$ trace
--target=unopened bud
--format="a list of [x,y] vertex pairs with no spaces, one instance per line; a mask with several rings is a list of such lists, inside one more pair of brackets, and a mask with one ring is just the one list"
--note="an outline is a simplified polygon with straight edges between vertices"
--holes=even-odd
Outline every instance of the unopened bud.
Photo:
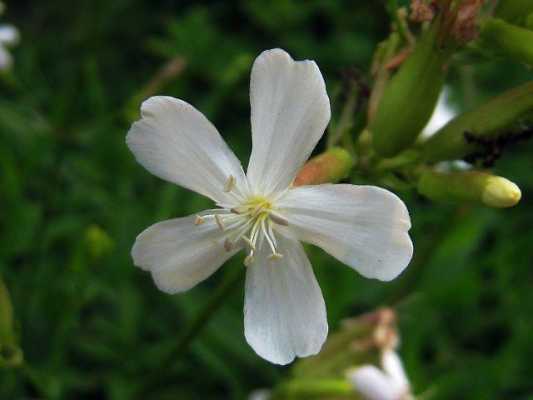
[[521,198],[521,191],[517,185],[503,177],[492,176],[488,181],[482,195],[482,199],[485,204],[492,207],[503,208],[511,207],[517,204]]
[[348,176],[355,162],[349,152],[341,148],[336,147],[330,149],[323,153],[309,160],[300,171],[294,181],[293,185],[297,186],[318,184],[327,183],[334,183]]
[[512,207],[518,203],[521,197],[521,192],[517,185],[507,179],[482,172],[476,171],[446,172],[439,172],[431,170],[427,170],[422,173],[418,185],[418,191],[423,195],[435,201],[451,202],[460,203],[464,202],[476,204],[480,204],[491,207],[502,208]]
[[366,361],[377,353],[383,350],[393,348],[397,341],[396,313],[392,310],[385,308],[357,317],[344,320],[335,333],[329,336],[321,351],[317,356],[298,360],[292,370],[293,376],[300,378],[304,377],[314,379],[342,374],[350,367]]
[[516,132],[525,123],[531,122],[533,109],[533,81],[525,84],[500,95],[470,111],[464,113],[453,119],[425,142],[422,147],[423,158],[429,162],[435,162],[447,160],[461,159],[471,154],[479,152],[492,145],[505,144],[507,139],[511,141],[515,136]]
[[480,40],[480,46],[487,50],[529,65],[533,65],[533,31],[516,25],[511,24],[500,19],[494,18],[490,18],[481,23]]
[[449,52],[438,48],[438,24],[436,24],[424,33],[417,43],[413,52],[402,65],[397,74],[393,76],[385,88],[375,115],[369,126],[373,139],[373,146],[378,154],[385,157],[391,157],[413,144],[420,133],[431,117],[443,85],[445,73],[445,65],[449,57]]

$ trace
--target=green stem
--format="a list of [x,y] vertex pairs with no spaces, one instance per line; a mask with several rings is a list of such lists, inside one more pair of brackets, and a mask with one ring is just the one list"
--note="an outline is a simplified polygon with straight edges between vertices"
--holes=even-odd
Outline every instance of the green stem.
[[17,343],[13,320],[13,310],[12,305],[7,287],[4,282],[0,274],[0,366],[14,367],[22,365],[23,359],[23,354]]
[[354,108],[355,102],[355,91],[351,90],[345,103],[342,109],[338,124],[337,123],[335,127],[332,134],[328,136],[327,145],[327,149],[337,146],[343,135],[343,131],[350,129],[351,125],[351,115]]
[[[169,351],[160,364],[165,365],[171,364],[182,357],[186,352],[193,341],[202,331],[216,312],[224,303],[225,299],[242,279],[246,268],[237,267],[228,272],[223,281],[215,290],[211,297],[194,318],[185,331],[182,336],[177,342],[175,347]],[[148,394],[150,389],[161,384],[165,383],[165,377],[160,374],[159,370],[153,373],[146,381],[148,382],[145,386],[145,390]]]
[[337,399],[350,399],[354,400],[361,399],[357,395],[352,385],[347,380],[333,379],[326,379],[322,380],[294,380],[281,385],[272,393],[272,400],[301,399],[322,399],[328,397],[334,397]]
[[394,157],[390,158],[382,158],[377,160],[374,166],[374,170],[379,173],[387,172],[396,170],[411,165],[416,164],[420,161],[420,157],[419,152],[415,149],[409,149]]

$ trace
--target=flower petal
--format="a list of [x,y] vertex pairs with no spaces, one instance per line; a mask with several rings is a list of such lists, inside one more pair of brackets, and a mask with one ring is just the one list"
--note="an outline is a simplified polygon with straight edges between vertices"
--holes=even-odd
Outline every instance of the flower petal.
[[153,225],[141,233],[137,238],[132,250],[132,255],[135,265],[152,273],[156,286],[161,290],[168,293],[176,293],[186,291],[207,278],[213,273],[228,259],[240,249],[236,248],[230,252],[225,251],[223,243],[224,239],[215,221],[207,221],[199,226],[194,224],[196,215],[164,221]]
[[267,259],[269,253],[266,244],[260,248],[255,261],[248,269],[246,279],[245,304],[245,338],[256,353],[270,362],[283,365],[292,362],[295,356],[302,357],[318,354],[327,336],[328,329],[324,299],[308,259],[300,243],[278,236],[279,251],[284,255],[278,262]]
[[142,118],[133,124],[126,138],[126,142],[140,164],[156,176],[202,194],[221,204],[232,204],[230,195],[224,192],[224,188],[230,176],[234,176],[237,190],[244,187],[245,177],[240,162],[226,144],[216,129],[203,114],[184,101],[170,97],[157,96],[149,99],[142,104],[141,111]]
[[330,105],[323,78],[316,63],[308,60],[296,62],[282,49],[274,49],[263,52],[256,60],[252,68],[250,93],[251,103],[251,116],[253,148],[249,163],[247,174],[254,190],[266,193],[284,189],[288,187],[303,164],[308,158],[324,131],[330,118]]
[[399,400],[398,394],[390,382],[390,378],[377,368],[371,365],[364,365],[364,366],[354,369],[348,373],[348,377],[358,392],[362,395],[365,400]]
[[383,369],[389,376],[393,385],[398,393],[408,393],[410,390],[410,385],[404,369],[403,364],[399,356],[395,351],[391,350],[387,350],[382,353],[381,358],[381,362]]
[[408,233],[410,226],[410,218],[404,203],[394,194],[378,187],[341,184],[335,185],[327,184],[323,185],[298,187],[290,190],[279,200],[278,204],[288,221],[290,230],[301,240],[319,246],[342,262],[350,266],[366,277],[387,281],[395,278],[404,270],[412,258],[413,246]]

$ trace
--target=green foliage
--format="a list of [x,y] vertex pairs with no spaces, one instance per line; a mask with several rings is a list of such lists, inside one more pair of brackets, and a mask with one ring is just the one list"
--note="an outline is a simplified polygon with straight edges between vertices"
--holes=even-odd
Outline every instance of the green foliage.
[[[135,0],[83,0],[77,3],[60,0],[47,2],[12,2],[5,16],[21,30],[21,45],[14,51],[15,67],[12,75],[2,77],[0,89],[0,271],[11,293],[17,340],[24,353],[24,365],[0,372],[0,399],[44,398],[49,399],[244,399],[252,389],[277,385],[289,371],[261,360],[244,342],[242,315],[242,282],[228,295],[223,306],[182,356],[167,360],[183,332],[217,286],[237,268],[243,268],[239,256],[211,278],[186,294],[170,296],[157,291],[149,275],[132,265],[130,250],[136,235],[152,223],[210,207],[209,201],[153,177],[137,164],[123,142],[130,123],[123,115],[131,100],[169,59],[179,56],[185,60],[185,71],[156,92],[183,98],[207,114],[245,164],[250,145],[248,88],[250,63],[264,48],[283,47],[298,59],[315,59],[326,77],[330,96],[341,86],[340,70],[351,66],[368,72],[373,49],[387,35],[389,21],[382,2],[324,1],[243,1],[183,2]],[[400,279],[387,283],[366,280],[314,247],[309,252],[326,301],[332,331],[342,319],[387,304],[398,307],[406,367],[417,392],[431,388],[438,399],[526,399],[531,392],[533,293],[531,289],[531,228],[533,221],[531,155],[532,144],[508,147],[495,172],[518,183],[526,200],[512,210],[440,207],[409,192],[400,193],[411,210],[416,258]],[[451,84],[459,106],[475,104],[532,76],[527,70],[509,63],[468,65],[460,59],[450,68]],[[340,103],[332,101],[335,117],[340,113]]]

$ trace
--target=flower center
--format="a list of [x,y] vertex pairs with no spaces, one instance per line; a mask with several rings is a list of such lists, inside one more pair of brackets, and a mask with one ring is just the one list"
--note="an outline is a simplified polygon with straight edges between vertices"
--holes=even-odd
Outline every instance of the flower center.
[[[221,209],[220,212],[199,216],[195,219],[195,225],[199,225],[203,223],[207,220],[213,220],[221,231],[225,233],[224,247],[226,251],[230,251],[241,241],[248,247],[248,253],[244,261],[244,265],[248,266],[254,261],[257,250],[260,246],[267,245],[272,253],[267,257],[271,260],[279,260],[284,256],[278,252],[278,247],[274,231],[274,224],[287,226],[288,222],[283,216],[278,213],[273,201],[264,196],[254,195],[242,200],[238,206],[230,209]],[[234,178],[230,177],[225,187],[225,191],[230,191],[233,187]]]

